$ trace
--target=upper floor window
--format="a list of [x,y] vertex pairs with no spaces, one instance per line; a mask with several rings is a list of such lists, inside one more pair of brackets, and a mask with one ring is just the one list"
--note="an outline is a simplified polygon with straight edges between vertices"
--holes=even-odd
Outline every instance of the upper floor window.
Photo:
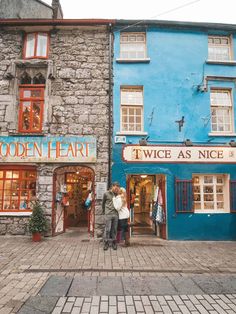
[[141,87],[137,87],[133,88],[127,87],[129,88],[121,88],[121,131],[124,132],[131,132],[129,133],[142,132],[143,130],[143,88]]
[[224,175],[193,175],[193,186],[194,208],[195,212],[214,212],[225,211],[228,207],[228,198],[229,194],[228,189],[229,181],[228,176]]
[[34,201],[36,198],[36,171],[32,169],[25,170],[19,169],[8,169],[0,168],[0,211],[24,211],[31,210],[31,201]]
[[220,90],[212,89],[210,93],[211,105],[211,124],[212,132],[232,132],[233,128],[232,109],[232,102],[231,91],[229,90]]
[[220,36],[209,36],[208,39],[208,58],[209,60],[220,61],[228,61],[232,59],[231,50],[231,42],[230,37]]
[[125,59],[142,59],[146,58],[146,34],[144,33],[121,33],[120,38],[120,58]]
[[28,133],[40,133],[42,130],[43,108],[44,106],[44,85],[31,85],[23,87],[25,86],[20,87],[20,91],[19,118],[19,132]]
[[24,51],[24,57],[25,59],[32,58],[48,58],[48,52],[49,38],[47,33],[28,33],[25,38]]

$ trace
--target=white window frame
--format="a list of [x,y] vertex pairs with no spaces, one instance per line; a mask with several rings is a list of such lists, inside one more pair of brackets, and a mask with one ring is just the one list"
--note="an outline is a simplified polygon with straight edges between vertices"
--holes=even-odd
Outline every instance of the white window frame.
[[[229,187],[230,179],[228,174],[193,174],[193,203],[194,212],[197,213],[215,214],[220,213],[230,213],[229,198],[230,198]],[[204,202],[207,203],[207,201],[203,199],[205,195],[207,199],[208,194],[209,196],[213,194],[213,201],[208,200],[209,204],[211,201],[214,205],[213,209],[206,208],[205,210],[204,206]],[[217,196],[223,195],[223,200],[224,201],[218,200],[218,204],[223,202],[223,208],[221,208],[217,209]],[[213,186],[213,193],[209,192],[204,192],[204,187],[206,186]],[[205,177],[212,177],[212,183],[206,183],[204,180]],[[221,193],[217,192],[217,185],[218,187],[222,186],[223,188],[223,192]],[[222,177],[223,179],[223,184],[219,183],[217,183],[217,178],[219,178]],[[195,187],[198,187],[196,186],[200,187],[200,193],[196,192],[195,191]],[[197,176],[199,179],[199,183],[195,183],[194,180]],[[200,209],[196,208],[195,208],[198,203],[200,205]],[[198,197],[200,194],[200,198],[197,202]]]
[[[122,134],[138,134],[143,133],[144,125],[143,121],[144,117],[143,111],[144,113],[143,106],[143,87],[141,86],[135,87],[131,86],[133,87],[128,86],[130,87],[121,87],[120,92],[121,105],[120,106],[120,130]],[[123,113],[122,113],[124,108],[131,109],[135,109],[137,108],[141,109],[141,130],[124,130],[123,127]],[[137,101],[138,98],[136,99],[131,97],[130,100],[124,101],[125,98],[122,92],[128,92],[132,93],[136,92],[140,92],[142,93],[142,97],[140,102]],[[127,122],[129,126],[129,121],[127,121]]]
[[[208,58],[211,61],[221,61],[225,62],[233,60],[232,45],[232,40],[231,36],[208,36]],[[223,55],[222,53],[222,57],[217,57],[217,49],[219,52],[222,48],[222,50],[227,48],[228,50],[228,58],[226,59],[223,57],[224,53]],[[214,43],[209,42],[209,40],[217,40],[221,41],[224,40],[228,40],[228,42],[227,44],[221,43]],[[214,50],[215,48],[215,54],[214,52],[211,56],[209,50],[210,48]],[[219,53],[218,53],[219,56],[221,54]]]
[[[211,134],[232,134],[234,131],[234,116],[233,103],[232,90],[230,89],[221,89],[213,88],[210,90],[211,118]],[[220,110],[226,110],[226,109],[230,110],[229,118],[230,130],[225,130],[225,128],[226,124],[224,120],[225,118],[223,115],[222,125],[223,123],[224,130],[218,130],[219,126],[219,121],[218,123],[219,117],[218,119],[217,115],[215,116],[216,122],[214,121],[213,123],[213,118],[212,111],[214,108]],[[212,94],[215,94],[213,93],[218,93],[218,94],[222,93],[227,93],[229,97],[228,97],[230,101],[229,102],[228,104],[222,103],[220,103],[220,100],[218,104],[213,103],[212,98]],[[217,128],[217,130],[213,130],[213,124],[216,124]]]
[[[125,33],[120,33],[120,59],[123,60],[143,60],[147,59],[147,55],[146,38],[146,33],[142,32],[137,32],[133,33],[129,32],[123,32]],[[133,49],[132,51],[130,48],[131,45],[136,46],[142,46],[143,50],[141,49],[140,51]],[[143,56],[138,56],[138,52],[139,54],[142,50],[144,52]],[[143,36],[144,40],[138,40],[138,36]],[[126,56],[122,55],[125,53],[125,50],[128,55]],[[135,54],[135,56],[131,56],[128,54]],[[126,50],[123,48],[127,47],[128,49]],[[127,41],[125,39],[126,37]]]

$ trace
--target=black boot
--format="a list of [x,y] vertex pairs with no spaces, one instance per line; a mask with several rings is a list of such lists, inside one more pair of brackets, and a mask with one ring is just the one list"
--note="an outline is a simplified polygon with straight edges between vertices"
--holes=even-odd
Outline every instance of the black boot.
[[108,250],[109,246],[109,242],[107,241],[104,242],[104,248],[103,246],[104,251],[107,250]]
[[115,240],[114,242],[113,240],[112,245],[113,250],[117,250],[117,244]]

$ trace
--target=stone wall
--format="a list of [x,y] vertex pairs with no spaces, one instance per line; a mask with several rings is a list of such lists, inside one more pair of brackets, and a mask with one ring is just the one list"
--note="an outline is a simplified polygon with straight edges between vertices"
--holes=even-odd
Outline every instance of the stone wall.
[[[21,30],[17,32],[5,31],[0,32],[0,57],[1,61],[0,68],[0,135],[18,135],[18,92],[19,78],[21,67],[26,71],[30,68],[37,69],[43,66],[47,68],[47,78],[45,92],[45,103],[43,133],[57,136],[95,136],[97,140],[97,162],[93,166],[95,173],[95,182],[108,182],[108,144],[109,122],[108,118],[109,100],[109,35],[106,27],[78,27],[71,29],[57,30],[50,33],[50,39],[49,60],[43,65],[34,60],[25,62],[18,60],[22,58],[22,42],[23,38]],[[38,173],[37,192],[38,198],[44,205],[49,219],[52,212],[52,201],[53,171],[57,165],[42,164],[38,166]],[[103,228],[103,217],[101,213],[101,201],[96,201],[96,212],[95,235],[101,236]]]
[[41,18],[48,19],[52,18],[53,12],[51,7],[36,0],[1,0],[0,3],[0,18],[6,19],[9,18],[13,18],[17,19],[21,18]]

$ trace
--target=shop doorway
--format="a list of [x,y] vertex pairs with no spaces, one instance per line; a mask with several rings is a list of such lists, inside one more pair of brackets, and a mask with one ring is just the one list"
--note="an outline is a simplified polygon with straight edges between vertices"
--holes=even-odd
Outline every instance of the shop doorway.
[[161,238],[166,239],[166,223],[162,224],[157,224],[153,222],[152,218],[152,214],[153,208],[158,196],[162,198],[162,206],[165,217],[166,217],[165,187],[165,175],[154,175],[139,174],[135,175],[128,175],[128,199],[130,211],[131,235],[148,235],[157,236]]
[[66,229],[77,228],[81,228],[87,227],[89,233],[93,232],[94,210],[94,201],[89,211],[85,206],[85,201],[88,195],[94,188],[94,172],[91,168],[82,166],[68,166],[56,169],[54,173],[54,189],[53,193],[54,197],[53,216],[53,235],[56,235],[66,231]]

